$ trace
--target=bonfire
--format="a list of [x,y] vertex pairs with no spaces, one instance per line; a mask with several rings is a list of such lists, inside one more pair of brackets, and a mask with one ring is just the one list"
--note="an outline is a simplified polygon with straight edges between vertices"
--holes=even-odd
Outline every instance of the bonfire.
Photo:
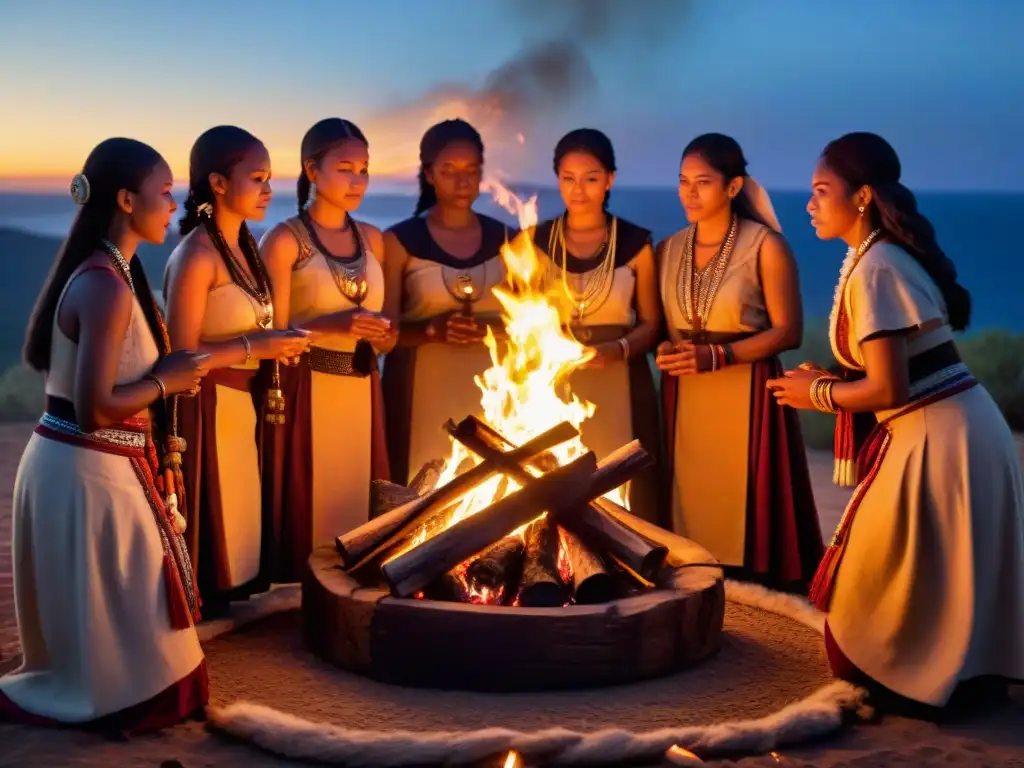
[[[620,513],[627,511],[625,487],[630,477],[651,461],[639,443],[631,443],[599,463],[584,445],[579,428],[596,412],[595,404],[582,401],[571,391],[570,374],[589,361],[594,353],[575,338],[566,323],[567,298],[557,288],[547,288],[542,265],[529,237],[502,246],[508,279],[493,291],[501,306],[504,331],[500,339],[489,328],[485,339],[492,365],[476,377],[484,417],[447,423],[452,448],[428,487],[415,480],[405,503],[338,540],[338,549],[350,572],[364,578],[382,575],[396,596],[456,600],[475,603],[555,607],[574,602],[601,602],[617,596],[616,584],[629,584],[629,590],[652,586],[650,579],[664,557],[666,549],[643,538],[624,523]],[[483,186],[503,208],[516,216],[523,231],[537,224],[537,198],[522,200],[499,182],[489,181]]]

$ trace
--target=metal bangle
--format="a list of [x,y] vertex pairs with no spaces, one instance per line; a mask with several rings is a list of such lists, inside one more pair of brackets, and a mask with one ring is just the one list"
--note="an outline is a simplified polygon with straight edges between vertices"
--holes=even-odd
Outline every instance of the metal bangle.
[[247,364],[250,360],[252,355],[251,346],[249,341],[246,335],[242,335],[240,338],[244,347],[246,355],[245,361]]
[[158,376],[152,374],[147,374],[143,379],[151,381],[158,387],[160,399],[166,399],[167,395],[165,386]]

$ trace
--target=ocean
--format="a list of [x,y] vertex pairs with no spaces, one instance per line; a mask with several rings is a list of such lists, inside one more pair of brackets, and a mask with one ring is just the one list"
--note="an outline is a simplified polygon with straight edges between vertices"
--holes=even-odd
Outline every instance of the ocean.
[[[1021,307],[1024,278],[1024,252],[1012,234],[1014,225],[1024,220],[1024,193],[923,193],[918,196],[920,208],[936,227],[940,243],[956,264],[962,281],[975,298],[971,331],[997,327],[1024,333],[1024,312]],[[798,261],[806,317],[824,318],[830,310],[834,285],[846,247],[838,241],[822,242],[815,237],[805,210],[807,192],[782,191],[770,193],[778,216]],[[67,196],[0,193],[0,228],[11,228],[54,237],[63,237],[74,214],[74,205]],[[625,189],[614,189],[610,200],[612,212],[652,230],[658,240],[685,226],[686,220],[674,189]],[[356,217],[384,228],[412,214],[416,198],[400,194],[368,194]],[[262,226],[270,226],[295,213],[294,193],[278,193]],[[520,193],[539,194],[541,218],[557,214],[561,207],[556,189],[517,188]],[[510,216],[496,207],[484,194],[476,204],[479,211],[514,223]],[[1,257],[18,257],[4,253]]]

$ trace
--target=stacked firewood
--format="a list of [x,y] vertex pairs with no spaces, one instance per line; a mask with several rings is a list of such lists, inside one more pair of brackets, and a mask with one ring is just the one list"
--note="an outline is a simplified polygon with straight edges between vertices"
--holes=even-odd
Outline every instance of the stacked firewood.
[[[449,420],[446,430],[480,461],[467,460],[450,482],[438,487],[442,461],[426,464],[408,487],[380,482],[374,484],[371,503],[375,516],[367,523],[335,540],[345,571],[365,585],[386,584],[393,596],[533,607],[599,603],[651,588],[667,556],[666,547],[644,537],[625,522],[625,509],[606,497],[653,461],[637,440],[633,441],[599,462],[591,451],[562,466],[550,450],[580,434],[569,423],[562,423],[521,446],[515,446],[482,420],[470,416],[457,424]],[[493,504],[453,523],[451,514],[465,495],[497,475],[501,484],[512,481],[519,487],[510,493],[499,493]]]

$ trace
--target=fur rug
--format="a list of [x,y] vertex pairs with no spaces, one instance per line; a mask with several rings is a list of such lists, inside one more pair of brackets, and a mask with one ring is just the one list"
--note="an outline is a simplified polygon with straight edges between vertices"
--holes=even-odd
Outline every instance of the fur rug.
[[[385,767],[429,764],[468,765],[514,750],[530,764],[557,765],[609,765],[665,758],[678,765],[696,764],[687,751],[703,757],[762,753],[829,734],[841,726],[844,714],[860,707],[866,694],[863,690],[844,682],[834,682],[770,715],[755,719],[637,732],[614,728],[586,733],[556,727],[530,732],[491,727],[458,732],[418,732],[360,729],[297,717],[263,705],[240,701],[207,711],[212,726],[283,757],[348,766]],[[772,591],[756,585],[726,581],[726,600],[782,616],[822,634],[825,616],[801,598]],[[236,607],[230,616],[200,627],[205,642],[276,612],[297,609],[302,601],[297,585],[286,585]]]

